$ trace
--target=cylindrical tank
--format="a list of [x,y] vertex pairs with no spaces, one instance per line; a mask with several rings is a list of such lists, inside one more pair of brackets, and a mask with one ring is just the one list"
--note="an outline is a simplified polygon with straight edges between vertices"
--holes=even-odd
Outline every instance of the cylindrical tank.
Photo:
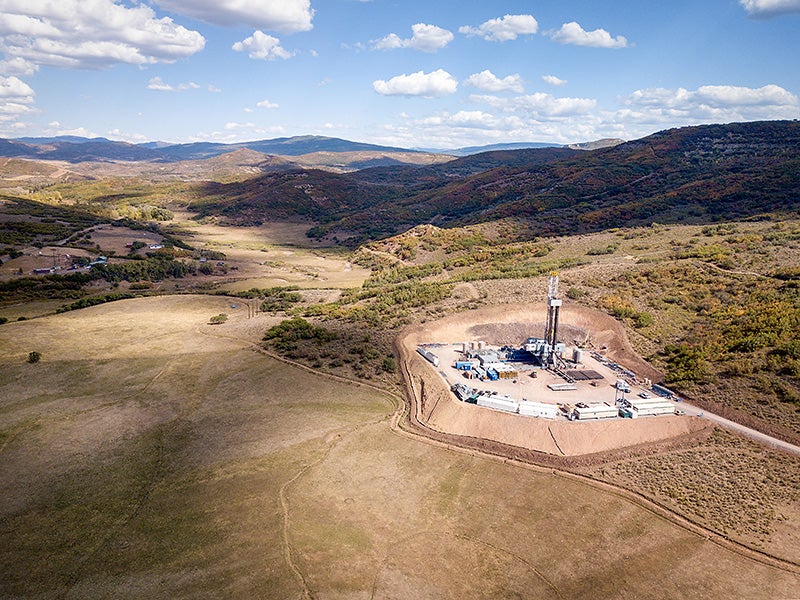
[[477,342],[478,346],[478,349],[484,349],[485,347],[485,342],[483,341],[479,341]]
[[573,362],[578,363],[582,363],[583,359],[583,350],[579,348],[574,348],[573,353]]

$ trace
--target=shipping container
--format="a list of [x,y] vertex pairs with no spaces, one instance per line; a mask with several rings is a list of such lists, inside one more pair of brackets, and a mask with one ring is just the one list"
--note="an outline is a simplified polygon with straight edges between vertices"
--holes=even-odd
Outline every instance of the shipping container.
[[490,395],[482,395],[477,397],[477,405],[484,407],[511,413],[515,413],[518,412],[519,404],[518,402],[510,398],[504,396]]
[[439,358],[434,354],[428,350],[427,350],[421,346],[417,348],[417,352],[421,355],[427,360],[435,366],[439,367]]
[[574,412],[578,420],[598,419],[603,418],[609,418],[618,416],[618,410],[616,406],[613,406],[607,403],[596,404],[585,407],[575,407]]
[[660,399],[656,402],[654,402],[650,399],[645,400],[641,399],[629,400],[630,407],[640,416],[655,415],[674,414],[675,407],[672,403],[666,400]]
[[525,416],[540,417],[554,419],[558,416],[559,409],[557,405],[531,401],[523,401],[519,403],[519,414]]

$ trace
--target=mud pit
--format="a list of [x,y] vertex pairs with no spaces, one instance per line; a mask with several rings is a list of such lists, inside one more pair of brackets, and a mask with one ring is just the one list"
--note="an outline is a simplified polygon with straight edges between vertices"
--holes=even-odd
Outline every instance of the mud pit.
[[[438,433],[485,440],[558,456],[575,456],[619,450],[634,446],[657,444],[684,437],[708,428],[707,424],[699,419],[685,416],[666,416],[581,422],[541,419],[503,413],[461,402],[451,393],[445,380],[415,351],[418,344],[434,342],[448,344],[481,339],[491,344],[519,344],[527,336],[540,334],[546,319],[546,308],[529,305],[510,304],[483,308],[454,315],[438,321],[413,326],[404,331],[398,342],[405,376],[412,396],[412,414],[420,424]],[[594,348],[606,347],[609,358],[635,372],[638,377],[659,381],[663,376],[634,352],[621,325],[613,318],[597,311],[573,304],[564,304],[561,311],[560,339],[570,342],[579,336],[585,337],[587,331]]]

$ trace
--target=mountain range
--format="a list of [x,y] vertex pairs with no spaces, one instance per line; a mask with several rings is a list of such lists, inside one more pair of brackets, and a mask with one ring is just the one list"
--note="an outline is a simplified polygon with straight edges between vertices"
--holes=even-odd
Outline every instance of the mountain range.
[[262,175],[239,183],[202,185],[197,209],[204,215],[216,215],[233,224],[248,224],[302,216],[318,223],[311,235],[349,233],[354,241],[394,234],[421,223],[456,226],[507,218],[523,221],[534,236],[596,231],[610,227],[679,222],[699,223],[752,217],[776,211],[796,211],[800,206],[800,121],[771,121],[688,127],[659,132],[648,137],[597,150],[583,151],[562,148],[498,151],[474,155],[438,165],[379,167],[340,175],[312,169]]
[[[501,150],[560,147],[556,144],[536,143],[512,143],[444,150],[430,150],[410,149],[351,141],[338,138],[308,135],[261,140],[229,144],[208,142],[176,144],[156,141],[137,144],[110,140],[102,137],[90,138],[74,136],[40,137],[27,137],[11,139],[0,139],[0,156],[38,160],[66,161],[72,163],[100,161],[147,161],[164,163],[193,160],[204,160],[244,149],[268,155],[295,157],[316,153],[377,153],[398,155],[415,154],[433,154],[455,156],[465,156],[493,150]],[[414,160],[403,161],[399,160],[395,162],[418,162]],[[610,143],[618,143],[623,140],[615,140]]]

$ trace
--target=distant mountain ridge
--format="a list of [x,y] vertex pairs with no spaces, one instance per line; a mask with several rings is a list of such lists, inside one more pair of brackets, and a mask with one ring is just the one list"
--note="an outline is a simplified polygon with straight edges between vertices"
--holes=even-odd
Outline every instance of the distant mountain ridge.
[[511,218],[524,222],[534,235],[553,235],[597,231],[614,227],[661,223],[707,223],[746,218],[777,211],[791,212],[800,209],[800,121],[771,121],[688,127],[663,131],[635,141],[590,151],[548,148],[479,154],[439,165],[418,168],[383,167],[339,175],[314,171],[300,171],[257,177],[245,182],[205,188],[205,199],[197,206],[202,214],[218,214],[233,224],[255,223],[287,217],[306,217],[318,223],[312,235],[354,231],[362,239],[392,235],[422,223],[453,226]]
[[[530,142],[501,143],[484,146],[476,146],[447,150],[433,150],[411,149],[352,141],[339,138],[312,135],[298,136],[234,143],[200,142],[175,144],[159,141],[134,144],[98,137],[90,138],[68,135],[51,137],[26,137],[10,139],[0,139],[0,156],[44,160],[59,160],[73,163],[84,162],[134,161],[172,162],[204,160],[244,149],[271,155],[294,157],[323,152],[334,153],[358,152],[449,155],[463,157],[493,151],[500,151],[565,147],[558,144]],[[601,140],[569,146],[575,149],[592,149],[614,143],[619,143],[623,140]],[[392,164],[390,158],[374,163],[375,157],[368,157],[360,168],[381,164]],[[415,161],[396,161],[397,165]]]
[[71,162],[106,161],[142,161],[171,162],[207,159],[243,149],[251,150],[265,154],[285,156],[297,156],[319,152],[371,152],[416,153],[420,151],[358,142],[322,136],[296,136],[229,144],[209,142],[200,142],[184,144],[169,144],[161,142],[150,142],[142,144],[133,144],[100,138],[84,138],[76,136],[39,137],[0,139],[0,156],[45,160],[59,160]]

